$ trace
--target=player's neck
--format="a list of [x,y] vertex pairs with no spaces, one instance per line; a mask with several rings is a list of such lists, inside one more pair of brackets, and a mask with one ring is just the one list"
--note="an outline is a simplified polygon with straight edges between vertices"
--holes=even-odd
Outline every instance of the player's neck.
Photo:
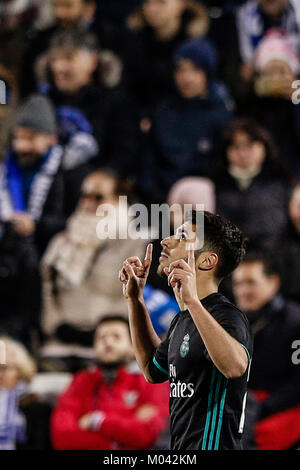
[[203,279],[203,278],[204,277],[201,276],[197,277],[197,292],[199,300],[203,299],[211,294],[218,292],[218,286],[215,281],[214,279],[208,278]]

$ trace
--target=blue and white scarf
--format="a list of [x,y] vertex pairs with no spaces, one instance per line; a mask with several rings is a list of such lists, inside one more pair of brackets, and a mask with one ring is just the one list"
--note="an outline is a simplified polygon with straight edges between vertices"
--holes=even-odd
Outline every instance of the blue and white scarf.
[[61,106],[57,108],[57,117],[59,124],[61,141],[64,146],[64,153],[62,165],[64,170],[70,170],[88,162],[89,160],[94,158],[99,152],[99,145],[93,135],[93,127],[83,112],[77,108],[69,106]]
[[50,189],[54,178],[57,173],[61,163],[63,151],[61,146],[55,145],[44,158],[40,166],[37,170],[32,179],[30,186],[28,199],[26,204],[25,198],[21,170],[17,162],[15,154],[11,152],[6,160],[0,167],[0,220],[9,220],[14,211],[26,211],[36,222],[40,219]]

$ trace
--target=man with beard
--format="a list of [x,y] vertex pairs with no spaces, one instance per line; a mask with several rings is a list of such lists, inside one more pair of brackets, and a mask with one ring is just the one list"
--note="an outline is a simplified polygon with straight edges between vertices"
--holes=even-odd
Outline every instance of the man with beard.
[[0,221],[5,222],[10,222],[17,233],[22,237],[33,237],[41,255],[50,238],[64,227],[64,192],[63,181],[59,171],[62,155],[62,149],[57,143],[57,128],[54,109],[47,98],[37,95],[32,95],[24,103],[17,113],[15,124],[12,131],[12,143],[5,160],[0,169]]
[[69,387],[60,398],[52,418],[52,441],[55,449],[94,450],[121,449],[146,449],[154,445],[160,433],[165,428],[168,411],[167,406],[168,389],[163,383],[158,391],[151,385],[147,383],[133,362],[133,354],[128,321],[122,316],[115,315],[102,318],[96,329],[94,347],[97,366],[92,370],[80,372],[76,375]]
[[[257,401],[252,400],[252,413],[256,420],[254,431],[254,443],[259,450],[284,450],[299,447],[300,435],[300,377],[299,358],[300,314],[299,305],[286,299],[280,291],[280,279],[276,265],[283,249],[282,245],[269,255],[263,252],[250,252],[233,274],[233,292],[238,306],[245,311],[250,323],[254,339],[254,351],[249,382],[249,388]],[[292,264],[294,253],[286,263]]]

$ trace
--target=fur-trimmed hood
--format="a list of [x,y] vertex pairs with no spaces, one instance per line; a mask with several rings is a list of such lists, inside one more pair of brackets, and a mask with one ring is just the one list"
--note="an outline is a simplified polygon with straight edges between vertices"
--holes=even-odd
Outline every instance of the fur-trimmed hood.
[[[182,17],[186,16],[189,18],[186,23],[185,28],[187,36],[193,39],[204,37],[207,33],[209,29],[210,21],[209,15],[207,10],[205,6],[199,4],[192,0],[183,0],[185,4],[185,8],[183,12]],[[143,30],[147,25],[146,21],[143,15],[142,9],[140,6],[138,9],[128,16],[126,23],[129,30],[133,32],[138,32]]]

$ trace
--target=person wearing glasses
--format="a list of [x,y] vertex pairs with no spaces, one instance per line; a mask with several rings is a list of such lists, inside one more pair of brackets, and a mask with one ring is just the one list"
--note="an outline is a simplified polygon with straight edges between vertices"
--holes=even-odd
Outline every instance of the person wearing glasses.
[[95,214],[99,205],[106,204],[124,213],[125,217],[120,217],[119,229],[126,221],[127,205],[119,206],[119,195],[129,195],[129,189],[109,170],[98,170],[87,176],[82,184],[79,202],[75,211],[68,220],[66,229],[52,239],[42,261],[42,275],[44,296],[41,326],[45,336],[42,348],[42,369],[76,371],[90,361],[93,356],[93,333],[95,326],[104,315],[122,312],[127,316],[127,310],[118,281],[118,273],[120,262],[134,250],[143,253],[145,244],[144,240],[118,239],[102,239],[97,236],[96,228],[102,217]]

